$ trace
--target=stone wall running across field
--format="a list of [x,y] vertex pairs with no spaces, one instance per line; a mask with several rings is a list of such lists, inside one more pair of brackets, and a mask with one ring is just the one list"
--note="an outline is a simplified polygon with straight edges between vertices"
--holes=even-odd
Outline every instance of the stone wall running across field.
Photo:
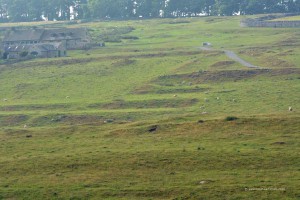
[[299,13],[297,14],[291,14],[275,15],[271,15],[254,19],[245,19],[240,22],[240,25],[243,27],[263,27],[280,28],[300,28],[300,20],[290,21],[269,21],[273,19],[285,17],[298,15]]

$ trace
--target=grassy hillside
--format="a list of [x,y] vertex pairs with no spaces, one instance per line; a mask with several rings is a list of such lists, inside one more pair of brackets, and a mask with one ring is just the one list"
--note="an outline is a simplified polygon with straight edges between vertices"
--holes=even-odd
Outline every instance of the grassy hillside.
[[[245,28],[238,27],[241,17],[207,17],[203,18],[97,22],[71,25],[87,27],[95,41],[106,41],[106,47],[82,51],[69,51],[67,58],[39,59],[16,63],[0,65],[0,199],[255,199],[299,199],[299,139],[300,119],[299,112],[300,70],[299,29]],[[249,69],[225,56],[224,50],[230,50],[261,69]],[[201,49],[203,41],[212,43],[212,50],[206,51]],[[289,105],[294,109],[288,112]]]

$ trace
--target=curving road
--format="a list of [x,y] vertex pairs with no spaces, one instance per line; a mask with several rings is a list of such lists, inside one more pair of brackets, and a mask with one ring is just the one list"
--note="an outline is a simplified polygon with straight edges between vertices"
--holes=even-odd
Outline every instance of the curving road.
[[[235,53],[232,51],[226,50],[222,51],[225,53],[227,57],[239,63],[245,67],[252,68],[262,68],[258,66],[256,66],[246,61],[241,58]],[[215,50],[209,47],[200,47],[201,50],[210,51]]]
[[232,51],[226,50],[224,50],[224,52],[227,56],[228,57],[233,60],[237,62],[246,67],[251,68],[261,68],[258,66],[256,66],[246,61],[241,58],[236,54]]

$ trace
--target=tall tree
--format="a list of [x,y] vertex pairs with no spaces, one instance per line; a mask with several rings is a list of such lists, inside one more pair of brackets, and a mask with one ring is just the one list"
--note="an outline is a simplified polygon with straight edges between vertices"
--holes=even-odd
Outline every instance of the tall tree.
[[88,2],[89,8],[91,11],[92,17],[101,18],[125,18],[127,13],[126,8],[127,8],[126,1],[122,0],[92,0]]
[[212,14],[213,7],[215,4],[215,0],[199,0],[203,6],[203,13],[209,16],[210,15]]
[[221,15],[230,16],[234,14],[239,13],[240,9],[241,1],[239,0],[216,0],[214,7],[214,11],[217,15]]
[[0,22],[7,22],[8,20],[8,10],[9,0],[0,0]]
[[257,14],[268,13],[291,12],[300,12],[300,0],[0,0],[0,22],[11,21],[37,21],[46,19],[51,20],[65,20],[91,18],[117,18],[121,19],[128,18],[137,18],[141,17],[145,18],[164,17],[183,17],[203,15],[232,15],[237,13],[244,14]]
[[28,9],[29,13],[28,17],[29,21],[40,21],[42,20],[44,5],[44,0],[29,0],[28,3]]
[[20,0],[11,0],[9,5],[8,8],[8,14],[11,21],[16,22],[21,22],[30,21],[28,17],[29,16],[29,12],[28,1]]

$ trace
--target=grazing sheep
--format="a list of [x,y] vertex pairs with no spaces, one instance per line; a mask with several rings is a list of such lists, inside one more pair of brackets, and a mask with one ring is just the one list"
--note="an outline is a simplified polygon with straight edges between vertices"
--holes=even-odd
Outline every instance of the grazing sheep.
[[289,110],[289,111],[293,111],[293,109],[290,105]]
[[3,101],[7,101],[9,99],[3,99]]
[[26,123],[23,127],[23,128],[27,128],[27,127]]
[[173,97],[177,97],[177,95],[173,95]]
[[220,98],[218,97],[215,99],[220,100]]
[[202,45],[205,46],[211,46],[212,44],[208,42],[203,42]]

